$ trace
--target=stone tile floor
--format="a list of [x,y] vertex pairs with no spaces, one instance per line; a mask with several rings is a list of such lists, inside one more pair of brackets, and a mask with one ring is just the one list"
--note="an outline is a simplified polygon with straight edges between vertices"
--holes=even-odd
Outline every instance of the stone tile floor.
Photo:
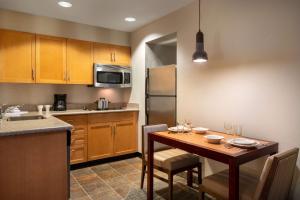
[[[146,199],[146,178],[144,184],[144,188],[142,191],[140,188],[141,164],[142,165],[141,159],[136,157],[129,159],[103,164],[71,171],[71,200],[122,200],[120,199],[129,200],[139,200]],[[199,198],[197,191],[187,186],[186,185],[186,179],[180,176],[174,176],[174,192],[173,194],[174,200],[181,200],[186,199],[191,200]],[[155,178],[154,180],[155,199],[168,199],[168,184]],[[155,170],[156,174],[166,177],[165,174]]]

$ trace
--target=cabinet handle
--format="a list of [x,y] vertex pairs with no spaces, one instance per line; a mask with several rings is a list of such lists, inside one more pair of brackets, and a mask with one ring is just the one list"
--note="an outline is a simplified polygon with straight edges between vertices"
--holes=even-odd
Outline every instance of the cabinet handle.
[[63,80],[66,81],[66,72],[64,70],[63,75]]
[[116,61],[115,56],[115,51],[114,54],[114,63]]
[[34,82],[35,78],[35,72],[33,68],[32,69],[32,79]]
[[111,62],[113,62],[113,53],[111,53]]
[[68,74],[68,81],[70,81],[70,72],[66,74]]

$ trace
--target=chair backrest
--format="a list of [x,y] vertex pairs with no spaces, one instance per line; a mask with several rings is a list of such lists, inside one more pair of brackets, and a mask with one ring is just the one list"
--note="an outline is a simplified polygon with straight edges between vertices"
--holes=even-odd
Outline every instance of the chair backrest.
[[296,164],[299,150],[297,147],[293,149],[289,150],[282,153],[279,153],[269,157],[266,162],[263,169],[254,197],[255,200],[283,200],[288,199]]
[[[151,133],[155,132],[166,131],[168,130],[168,126],[165,124],[159,124],[155,125],[146,125],[142,126],[142,153],[144,157],[146,153],[147,155],[148,149],[148,134]],[[154,151],[157,151],[172,148],[168,146],[160,143],[155,142],[154,145]]]

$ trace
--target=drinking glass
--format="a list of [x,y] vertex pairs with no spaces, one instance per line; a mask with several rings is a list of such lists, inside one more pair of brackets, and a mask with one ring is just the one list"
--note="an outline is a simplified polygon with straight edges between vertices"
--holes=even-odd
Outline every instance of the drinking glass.
[[185,127],[188,131],[189,133],[192,129],[192,123],[188,120],[184,120],[184,129]]
[[177,133],[183,133],[184,131],[184,124],[179,122],[177,122],[177,127],[176,125],[177,129]]
[[233,126],[231,122],[224,122],[224,127],[225,131],[227,134],[231,134],[231,133]]
[[234,135],[237,136],[242,136],[243,130],[243,129],[242,125],[238,124],[236,125],[235,126],[234,131]]

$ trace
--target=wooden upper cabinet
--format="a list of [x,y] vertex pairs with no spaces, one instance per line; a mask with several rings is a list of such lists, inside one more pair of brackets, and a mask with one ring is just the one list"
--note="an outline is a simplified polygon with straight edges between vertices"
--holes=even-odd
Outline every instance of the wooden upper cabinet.
[[87,84],[89,85],[93,83],[93,51],[92,42],[88,42],[70,39],[68,39],[67,42],[67,83],[72,84]]
[[115,46],[114,60],[116,64],[124,66],[129,66],[127,67],[131,66],[131,49],[130,47],[122,46]]
[[66,82],[66,40],[67,39],[63,38],[38,35],[36,37],[36,83],[44,83],[65,84]]
[[103,64],[114,64],[113,57],[113,46],[109,44],[95,43],[93,44],[94,58],[94,63]]
[[131,51],[130,47],[114,45],[97,43],[94,43],[94,63],[105,64],[109,64],[126,66],[130,66],[131,64]]
[[35,35],[33,34],[13,31],[3,30],[0,29],[0,82],[27,83],[34,83],[35,81],[34,73],[35,69]]

